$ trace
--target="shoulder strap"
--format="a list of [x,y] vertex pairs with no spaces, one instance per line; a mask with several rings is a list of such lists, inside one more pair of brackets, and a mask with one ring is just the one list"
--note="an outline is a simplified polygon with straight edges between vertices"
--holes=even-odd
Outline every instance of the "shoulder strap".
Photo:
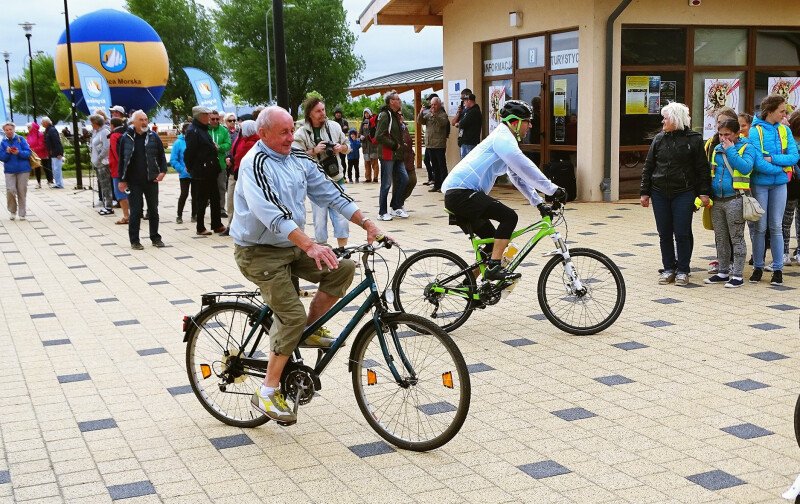
[[[722,155],[724,163],[724,164],[730,175],[732,180],[735,178],[734,175],[733,170],[727,158],[726,152],[722,151]],[[736,191],[740,194],[746,194],[746,192],[742,190],[738,190]]]

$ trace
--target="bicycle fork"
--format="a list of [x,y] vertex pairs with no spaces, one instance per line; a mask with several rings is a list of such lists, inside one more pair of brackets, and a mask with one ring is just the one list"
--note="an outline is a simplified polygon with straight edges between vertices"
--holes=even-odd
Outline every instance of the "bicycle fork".
[[559,232],[555,232],[551,237],[557,249],[544,255],[549,256],[562,255],[565,273],[569,280],[565,285],[569,294],[582,296],[587,290],[579,278],[576,270],[571,258],[567,244],[562,238]]

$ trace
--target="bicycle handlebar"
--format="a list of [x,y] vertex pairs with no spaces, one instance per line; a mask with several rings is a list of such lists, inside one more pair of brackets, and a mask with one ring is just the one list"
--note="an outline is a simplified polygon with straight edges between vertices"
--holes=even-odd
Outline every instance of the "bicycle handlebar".
[[392,240],[384,235],[379,235],[373,244],[363,244],[355,246],[345,247],[341,247],[333,249],[334,252],[338,258],[342,258],[349,259],[353,253],[373,253],[382,248],[390,249],[396,243]]

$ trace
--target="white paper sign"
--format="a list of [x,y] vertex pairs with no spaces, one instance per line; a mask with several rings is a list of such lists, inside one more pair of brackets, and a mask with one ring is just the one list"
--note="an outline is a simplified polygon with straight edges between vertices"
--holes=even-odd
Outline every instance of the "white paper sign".
[[570,50],[551,51],[550,59],[551,59],[550,69],[553,70],[577,68],[579,64],[579,53],[578,49],[568,49]]
[[461,102],[461,92],[467,87],[467,83],[466,79],[462,79],[458,80],[452,80],[448,81],[448,105],[447,112],[449,116],[454,116],[457,114],[458,108]]
[[490,60],[483,60],[483,75],[487,76],[504,75],[512,73],[513,69],[512,57],[502,58]]
[[707,139],[713,136],[717,132],[716,119],[718,111],[723,107],[730,107],[739,113],[740,83],[739,79],[705,79],[704,94],[704,107],[703,138]]

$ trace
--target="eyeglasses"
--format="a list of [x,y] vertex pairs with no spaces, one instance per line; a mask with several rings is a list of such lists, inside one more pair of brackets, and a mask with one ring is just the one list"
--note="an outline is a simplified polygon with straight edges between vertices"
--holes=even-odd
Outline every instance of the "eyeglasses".
[[226,122],[230,123],[234,123],[236,121],[233,119],[227,119]]

